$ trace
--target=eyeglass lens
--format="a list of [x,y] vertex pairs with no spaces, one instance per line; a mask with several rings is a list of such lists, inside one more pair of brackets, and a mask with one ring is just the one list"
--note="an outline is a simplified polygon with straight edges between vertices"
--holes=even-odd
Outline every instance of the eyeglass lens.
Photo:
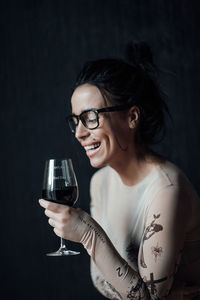
[[73,133],[74,131],[75,133],[76,126],[78,125],[79,119],[80,119],[84,126],[89,129],[93,129],[97,127],[98,125],[98,113],[94,111],[85,111],[87,112],[83,112],[80,116],[80,118],[76,117],[77,116],[72,116],[69,120],[70,127]]

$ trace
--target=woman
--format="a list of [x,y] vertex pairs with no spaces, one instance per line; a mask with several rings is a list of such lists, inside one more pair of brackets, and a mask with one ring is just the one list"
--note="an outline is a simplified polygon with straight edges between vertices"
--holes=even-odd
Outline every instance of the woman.
[[100,169],[93,176],[91,182],[91,216],[80,209],[60,205],[40,199],[40,203],[45,209],[45,213],[49,218],[49,224],[54,227],[54,232],[59,236],[69,240],[82,243],[91,257],[91,273],[93,281],[98,290],[106,297],[110,299],[200,299],[200,201],[191,184],[182,172],[173,164],[153,152],[150,147],[161,134],[164,127],[164,114],[167,110],[156,82],[156,72],[149,47],[144,43],[129,45],[126,50],[126,60],[114,59],[104,59],[87,63],[79,74],[71,100],[73,114],[68,118],[71,129],[77,139],[84,148],[92,166]]

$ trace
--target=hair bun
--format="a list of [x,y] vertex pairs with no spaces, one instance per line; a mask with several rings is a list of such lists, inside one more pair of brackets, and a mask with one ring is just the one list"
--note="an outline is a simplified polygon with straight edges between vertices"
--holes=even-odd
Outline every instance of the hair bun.
[[143,42],[129,42],[126,47],[125,50],[125,58],[127,62],[131,65],[135,67],[139,67],[147,71],[154,71],[155,69],[155,65],[154,65],[152,52],[150,47],[147,43],[142,41]]

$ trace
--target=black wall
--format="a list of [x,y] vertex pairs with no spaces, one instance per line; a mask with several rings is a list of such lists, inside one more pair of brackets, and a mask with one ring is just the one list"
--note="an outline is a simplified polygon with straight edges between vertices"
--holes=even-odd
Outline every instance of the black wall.
[[168,122],[169,131],[165,140],[158,149],[184,170],[200,192],[200,163],[199,152],[200,140],[199,136],[200,124],[199,83],[200,51],[199,27],[200,5],[199,1],[173,0],[74,0],[52,1],[48,0],[6,1],[0,0],[0,11],[1,34],[0,38],[1,120],[1,158],[0,238],[1,244],[0,267],[0,299],[74,300],[83,299],[99,300],[104,298],[93,288],[89,275],[89,257],[81,245],[67,242],[71,248],[80,249],[81,255],[73,257],[59,258],[46,257],[45,253],[58,248],[59,240],[53,233],[38,203],[41,193],[44,163],[46,158],[71,156],[74,162],[80,189],[79,205],[88,212],[89,206],[89,181],[93,171],[83,151],[73,139],[65,123],[65,117],[70,111],[70,102],[71,88],[78,70],[86,60],[110,56],[118,57],[122,55],[124,45],[129,41],[135,39],[143,39],[150,43],[158,66],[163,70],[160,78],[174,122]]

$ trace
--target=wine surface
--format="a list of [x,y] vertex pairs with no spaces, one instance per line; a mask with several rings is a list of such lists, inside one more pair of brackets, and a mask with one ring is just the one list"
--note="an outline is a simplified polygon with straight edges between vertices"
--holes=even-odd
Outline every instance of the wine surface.
[[47,200],[53,202],[70,206],[73,206],[77,199],[77,187],[75,186],[70,186],[62,189],[58,189],[51,191],[52,190],[43,189],[42,192],[42,198]]

